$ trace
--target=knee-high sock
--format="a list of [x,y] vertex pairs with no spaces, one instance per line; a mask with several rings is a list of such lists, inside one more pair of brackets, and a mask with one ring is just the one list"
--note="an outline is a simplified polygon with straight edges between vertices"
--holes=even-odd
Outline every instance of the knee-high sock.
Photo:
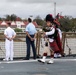
[[47,53],[44,53],[43,56],[47,56]]

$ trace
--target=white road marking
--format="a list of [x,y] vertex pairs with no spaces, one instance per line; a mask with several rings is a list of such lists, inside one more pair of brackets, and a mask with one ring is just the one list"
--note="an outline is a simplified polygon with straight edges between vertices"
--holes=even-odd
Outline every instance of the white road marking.
[[[0,64],[5,63],[17,63],[30,62],[37,62],[38,60],[39,59],[34,60],[33,59],[29,60],[18,60],[14,61],[16,60],[12,61],[1,61]],[[76,61],[76,59],[54,59],[54,61],[64,62],[67,61]],[[46,59],[46,61],[49,61],[51,59]]]

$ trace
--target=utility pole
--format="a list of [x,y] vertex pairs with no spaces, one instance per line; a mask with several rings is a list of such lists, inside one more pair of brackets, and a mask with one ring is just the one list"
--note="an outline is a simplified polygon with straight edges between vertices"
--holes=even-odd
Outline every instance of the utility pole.
[[54,19],[56,16],[56,2],[54,2]]
[[60,12],[61,17],[62,16],[62,12]]

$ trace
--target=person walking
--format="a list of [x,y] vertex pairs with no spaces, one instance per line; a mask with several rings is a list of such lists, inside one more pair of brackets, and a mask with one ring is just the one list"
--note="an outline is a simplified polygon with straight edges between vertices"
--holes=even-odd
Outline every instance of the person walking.
[[30,45],[31,45],[33,53],[33,59],[36,59],[36,51],[35,44],[34,43],[37,31],[36,30],[35,26],[32,22],[32,19],[30,18],[28,18],[28,25],[26,27],[26,31],[25,29],[26,33],[26,38],[27,50],[26,58],[23,59],[25,60],[29,60],[30,58]]
[[7,61],[11,60],[12,62],[14,53],[13,50],[13,40],[16,36],[16,32],[11,28],[11,23],[9,23],[11,22],[7,23],[6,27],[7,27],[4,32],[5,40],[5,44],[6,54],[5,59],[2,59]]
[[[50,52],[50,58],[51,56],[50,60],[46,63],[50,64],[54,63],[54,51],[59,52],[59,50],[56,40],[58,32],[55,27],[54,22],[54,20],[51,14],[48,14],[45,19],[46,19],[46,25],[51,29],[47,32],[44,32],[44,35],[49,37],[49,41],[50,49],[49,48]],[[37,61],[44,63],[45,63],[47,54],[48,53],[44,52],[43,55],[42,59],[40,59]],[[46,47],[46,49],[47,49],[47,48]]]

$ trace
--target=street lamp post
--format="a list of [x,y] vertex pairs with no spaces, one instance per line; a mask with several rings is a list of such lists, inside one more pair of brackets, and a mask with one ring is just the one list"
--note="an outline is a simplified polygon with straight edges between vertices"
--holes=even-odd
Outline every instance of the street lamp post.
[[54,19],[56,16],[56,2],[54,2]]

